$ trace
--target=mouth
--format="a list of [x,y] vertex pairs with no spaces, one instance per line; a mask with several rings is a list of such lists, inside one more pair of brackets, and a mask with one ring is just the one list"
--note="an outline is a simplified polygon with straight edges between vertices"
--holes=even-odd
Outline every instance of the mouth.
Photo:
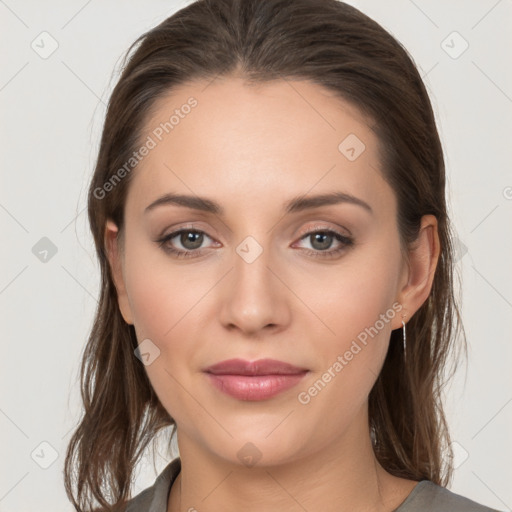
[[302,368],[280,361],[269,359],[263,359],[252,362],[239,359],[230,359],[209,367],[204,370],[210,381],[217,389],[234,398],[247,401],[258,401],[271,398],[297,385],[310,370]]
[[229,359],[213,365],[205,369],[205,372],[217,375],[240,375],[253,376],[276,375],[296,375],[308,371],[308,369],[295,366],[289,363],[273,359],[260,359],[252,362],[241,359]]

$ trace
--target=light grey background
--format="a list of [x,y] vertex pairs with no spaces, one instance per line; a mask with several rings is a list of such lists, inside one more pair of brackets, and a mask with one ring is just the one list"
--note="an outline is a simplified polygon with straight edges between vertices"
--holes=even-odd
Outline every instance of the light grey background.
[[[0,414],[1,444],[0,511],[45,510],[56,512],[72,510],[63,490],[62,471],[66,445],[80,413],[77,378],[79,360],[92,323],[98,292],[99,274],[85,212],[87,188],[96,154],[106,103],[118,74],[113,75],[121,56],[135,38],[189,2],[157,1],[0,1],[2,51],[0,59],[1,161],[0,220],[2,231],[0,289],[2,344]],[[400,0],[385,2],[371,0],[350,2],[386,27],[409,50],[424,75],[435,108],[444,145],[450,189],[450,205],[461,248],[458,265],[463,281],[463,314],[469,342],[468,370],[463,365],[447,391],[446,404],[456,455],[457,468],[451,490],[499,510],[511,510],[512,344],[512,178],[510,152],[512,120],[512,69],[510,62],[512,23],[511,0],[450,1]],[[135,493],[150,485],[167,462],[160,454],[155,468],[147,460],[138,467]],[[54,255],[41,253],[46,236],[58,251]],[[58,43],[54,54],[40,56]]]

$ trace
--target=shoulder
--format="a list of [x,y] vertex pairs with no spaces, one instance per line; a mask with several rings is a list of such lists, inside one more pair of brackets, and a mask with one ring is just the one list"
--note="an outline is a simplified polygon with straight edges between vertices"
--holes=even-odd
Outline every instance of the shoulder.
[[181,470],[181,461],[179,457],[169,463],[165,468],[158,476],[152,486],[142,491],[126,503],[123,512],[166,512],[169,493],[172,485]]
[[453,492],[428,480],[422,480],[416,485],[411,493],[401,505],[393,512],[421,512],[425,511],[434,512],[501,512],[485,506]]

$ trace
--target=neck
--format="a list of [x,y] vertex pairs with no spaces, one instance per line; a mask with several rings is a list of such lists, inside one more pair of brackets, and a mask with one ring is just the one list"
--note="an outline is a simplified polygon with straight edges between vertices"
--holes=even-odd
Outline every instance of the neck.
[[336,441],[335,446],[331,444],[322,449],[280,464],[264,465],[263,461],[251,467],[222,458],[198,445],[190,438],[178,431],[178,441],[181,460],[181,471],[171,488],[167,512],[186,512],[190,511],[213,512],[220,510],[231,512],[242,510],[249,512],[270,511],[290,512],[300,510],[320,510],[342,512],[366,511],[393,512],[405,499],[417,482],[396,477],[385,471],[375,458],[369,433],[362,437],[360,428],[352,428]]

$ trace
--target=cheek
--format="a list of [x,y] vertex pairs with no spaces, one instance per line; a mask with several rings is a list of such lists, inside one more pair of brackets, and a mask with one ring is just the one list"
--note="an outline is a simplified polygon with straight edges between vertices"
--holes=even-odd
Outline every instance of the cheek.
[[300,389],[299,403],[306,404],[304,411],[316,411],[321,417],[328,413],[332,419],[330,424],[335,429],[340,425],[346,424],[348,418],[353,418],[366,402],[384,363],[389,344],[392,320],[399,313],[392,307],[393,303],[389,275],[367,271],[359,275],[352,273],[337,290],[323,296],[324,306],[323,312],[332,333],[323,336],[324,342],[315,344],[315,354],[318,358],[318,363],[311,377]]
[[[307,303],[323,322],[325,331],[330,338],[338,341],[337,343],[324,345],[329,349],[341,350],[355,338],[376,323],[384,338],[388,336],[391,329],[391,320],[397,312],[391,307],[395,302],[399,277],[400,255],[398,244],[386,244],[384,236],[381,240],[374,241],[366,247],[362,247],[337,265],[330,266],[309,274],[307,278],[298,280],[294,288],[299,296],[307,297]],[[385,317],[384,326],[379,320],[384,313]]]
[[194,339],[201,339],[196,334],[197,329],[201,330],[201,311],[200,302],[211,286],[204,275],[195,282],[178,266],[161,257],[135,249],[129,254],[131,259],[126,261],[126,279],[135,328],[139,343],[148,338],[158,349],[158,356],[145,369],[152,386],[163,405],[173,418],[183,420],[181,416],[190,406],[190,397],[185,390],[193,388],[188,371],[189,366],[193,366],[198,351],[194,343]]
[[[199,365],[200,353],[194,344],[204,338],[204,334],[209,326],[205,325],[207,316],[205,308],[212,303],[212,287],[218,279],[204,266],[198,266],[187,264],[178,264],[159,249],[141,243],[139,246],[134,245],[126,261],[126,275],[127,287],[135,328],[139,342],[148,338],[159,348],[160,356],[157,367],[164,365],[170,371],[183,375],[186,365],[193,367]],[[155,371],[152,366],[147,366],[148,375]]]
[[[317,407],[331,408],[333,403],[338,404],[337,411],[342,421],[344,414],[355,413],[355,409],[364,403],[379,374],[387,352],[393,319],[399,314],[400,306],[395,301],[400,265],[400,253],[398,244],[387,243],[385,236],[362,249],[355,256],[341,265],[331,267],[330,275],[323,276],[321,281],[317,283],[316,304],[312,309],[320,316],[331,332],[323,336],[325,343],[316,343],[317,353],[321,360],[318,370],[308,384],[314,386],[312,393],[318,393]],[[320,392],[325,386],[326,392]]]
[[134,323],[140,335],[152,339],[157,345],[163,345],[164,341],[172,338],[175,331],[183,324],[190,323],[194,308],[206,290],[205,277],[197,282],[190,279],[191,272],[184,271],[184,267],[176,264],[160,249],[156,249],[149,244],[141,243],[140,245],[134,244],[127,253],[129,257],[126,261],[126,272],[127,290],[133,315]]

